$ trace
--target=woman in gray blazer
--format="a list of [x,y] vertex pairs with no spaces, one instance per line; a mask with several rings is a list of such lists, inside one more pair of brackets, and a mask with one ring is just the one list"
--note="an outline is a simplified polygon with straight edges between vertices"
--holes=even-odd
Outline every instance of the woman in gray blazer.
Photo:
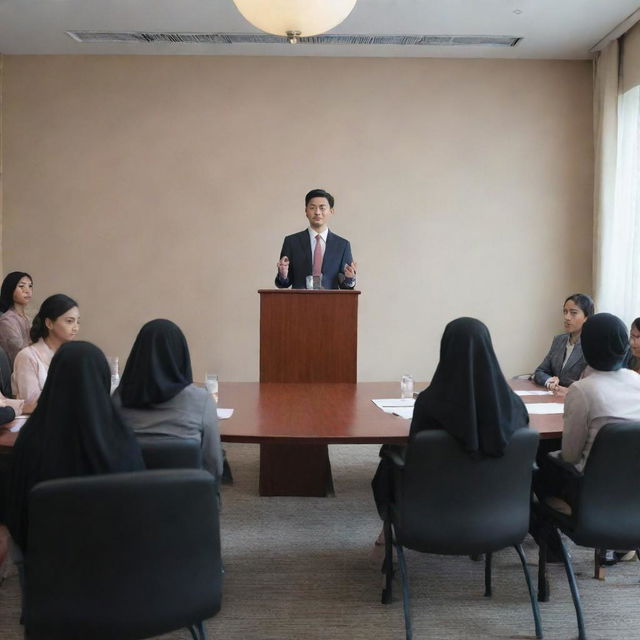
[[571,384],[579,379],[586,365],[580,341],[582,327],[586,321],[594,312],[594,304],[592,298],[585,294],[577,293],[570,296],[565,300],[563,308],[564,325],[566,332],[554,337],[549,351],[542,362],[536,369],[533,375],[533,380],[538,384],[556,393],[564,395]]

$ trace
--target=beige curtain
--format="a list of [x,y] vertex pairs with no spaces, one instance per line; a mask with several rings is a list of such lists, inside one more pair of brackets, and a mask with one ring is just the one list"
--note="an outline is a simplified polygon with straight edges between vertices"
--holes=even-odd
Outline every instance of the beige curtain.
[[617,152],[617,130],[619,71],[619,45],[617,39],[596,55],[594,67],[594,144],[595,164],[594,187],[594,293],[599,309],[606,294],[608,250],[603,245],[608,245],[607,236],[609,229],[606,222],[615,206],[615,184]]
[[594,70],[594,125],[595,159],[594,218],[594,292],[598,310],[611,312],[619,316],[627,323],[640,314],[640,58],[640,29],[637,25],[621,39],[610,43],[596,58]]

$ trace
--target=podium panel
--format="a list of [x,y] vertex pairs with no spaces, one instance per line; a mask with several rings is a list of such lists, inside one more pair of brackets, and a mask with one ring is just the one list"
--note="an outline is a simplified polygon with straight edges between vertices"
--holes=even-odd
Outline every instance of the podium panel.
[[357,382],[357,319],[358,291],[334,290],[286,290],[260,290],[260,382]]

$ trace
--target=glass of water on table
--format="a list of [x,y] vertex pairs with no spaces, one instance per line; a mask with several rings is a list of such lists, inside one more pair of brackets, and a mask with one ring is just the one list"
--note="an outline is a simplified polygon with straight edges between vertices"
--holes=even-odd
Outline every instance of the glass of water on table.
[[409,398],[413,398],[414,386],[414,380],[412,376],[406,374],[401,377],[400,388],[400,394],[403,399]]
[[217,406],[218,403],[218,374],[205,373],[205,386],[207,390],[213,397],[215,400]]

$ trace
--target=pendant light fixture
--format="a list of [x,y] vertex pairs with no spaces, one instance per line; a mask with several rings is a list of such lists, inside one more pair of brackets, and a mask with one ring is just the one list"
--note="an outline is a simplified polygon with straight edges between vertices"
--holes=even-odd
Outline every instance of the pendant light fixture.
[[234,0],[235,5],[243,16],[252,24],[259,29],[271,34],[285,36],[293,44],[297,43],[299,37],[308,37],[326,32],[338,25],[349,15],[356,4],[356,0]]

